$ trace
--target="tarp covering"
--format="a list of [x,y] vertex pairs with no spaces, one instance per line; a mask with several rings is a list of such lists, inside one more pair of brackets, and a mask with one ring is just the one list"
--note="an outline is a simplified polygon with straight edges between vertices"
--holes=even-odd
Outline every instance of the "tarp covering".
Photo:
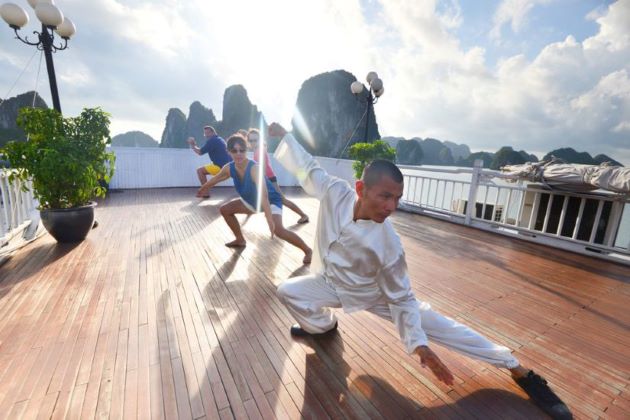
[[552,189],[567,191],[582,192],[603,189],[617,193],[626,195],[630,194],[630,168],[609,165],[605,164],[599,165],[566,164],[552,161],[546,162],[527,163],[520,165],[508,165],[501,168],[508,180],[524,179],[533,182],[539,182]]

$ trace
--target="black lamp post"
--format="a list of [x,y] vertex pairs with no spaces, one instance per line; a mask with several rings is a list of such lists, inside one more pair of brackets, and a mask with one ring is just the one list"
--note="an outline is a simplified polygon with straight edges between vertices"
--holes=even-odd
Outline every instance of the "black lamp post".
[[[39,50],[44,52],[49,80],[53,105],[54,109],[61,113],[61,110],[52,54],[54,52],[63,50],[67,48],[67,41],[76,31],[74,24],[68,18],[64,18],[63,13],[54,5],[52,0],[28,0],[29,4],[35,9],[35,14],[42,24],[41,32],[33,31],[37,36],[37,42],[30,41],[27,37],[21,37],[18,31],[28,22],[29,18],[27,13],[19,6],[12,3],[6,3],[0,6],[0,14],[3,18],[15,32],[16,38],[26,44],[34,46]],[[59,36],[63,39],[63,43],[59,45],[55,45],[55,36],[53,31],[56,31]]]
[[[365,98],[366,102],[365,134],[364,139],[365,142],[370,142],[369,135],[369,126],[370,112],[374,105],[378,102],[378,98],[384,93],[383,81],[378,77],[377,73],[372,71],[373,72],[369,72],[366,79],[369,87]],[[364,85],[358,81],[354,81],[351,85],[351,90],[354,95],[358,99],[364,88]]]

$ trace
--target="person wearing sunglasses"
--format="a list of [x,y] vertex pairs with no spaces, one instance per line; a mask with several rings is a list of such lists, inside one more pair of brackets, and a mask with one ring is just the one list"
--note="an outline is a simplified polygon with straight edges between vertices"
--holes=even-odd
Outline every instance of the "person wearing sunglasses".
[[275,235],[300,249],[304,252],[303,264],[311,263],[312,250],[297,234],[284,228],[282,221],[282,197],[274,188],[270,181],[265,176],[259,177],[258,165],[252,160],[248,159],[246,154],[248,147],[247,141],[241,134],[234,134],[227,140],[227,148],[233,160],[227,164],[211,179],[202,185],[198,191],[198,195],[207,195],[210,189],[220,182],[232,178],[234,186],[240,197],[220,206],[220,211],[227,224],[235,236],[235,240],[225,244],[229,247],[246,247],[246,241],[242,233],[236,214],[253,214],[258,212],[258,196],[259,190],[261,195],[260,206],[265,215],[272,237]]
[[266,148],[266,144],[260,140],[261,138],[259,130],[251,128],[246,137],[253,151],[253,157],[256,162],[260,164],[261,154],[264,165],[265,175],[269,180],[275,189],[282,196],[282,204],[284,205],[300,216],[297,222],[298,224],[309,223],[309,216],[301,210],[298,205],[284,196],[281,191],[275,174],[270,164],[270,160]]

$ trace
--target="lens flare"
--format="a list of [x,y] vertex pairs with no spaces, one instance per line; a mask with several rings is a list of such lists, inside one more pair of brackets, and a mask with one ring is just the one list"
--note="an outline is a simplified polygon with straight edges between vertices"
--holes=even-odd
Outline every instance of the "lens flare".
[[256,210],[259,212],[261,211],[262,203],[262,192],[263,190],[262,186],[265,181],[266,151],[266,131],[264,128],[264,121],[261,114],[258,126],[259,132],[258,148],[253,152],[258,154],[258,173],[257,196]]
[[295,128],[300,134],[302,138],[306,140],[306,141],[312,149],[315,149],[315,141],[313,136],[300,110],[296,107],[294,114],[293,120],[293,124]]

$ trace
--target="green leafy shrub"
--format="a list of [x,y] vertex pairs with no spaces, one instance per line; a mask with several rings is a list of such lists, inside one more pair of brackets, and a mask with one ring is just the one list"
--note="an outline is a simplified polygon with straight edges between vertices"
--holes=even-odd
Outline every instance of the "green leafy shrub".
[[110,121],[109,114],[99,108],[85,109],[78,117],[65,118],[54,109],[22,108],[19,112],[17,123],[31,138],[25,142],[10,141],[0,152],[11,164],[13,169],[10,179],[32,180],[34,196],[39,200],[41,209],[56,209],[78,207],[86,204],[96,196],[105,196],[106,190],[99,182],[109,182],[113,174],[115,155],[106,151],[106,145],[111,142],[109,127]]
[[356,161],[353,164],[354,175],[356,179],[360,179],[366,165],[376,159],[382,159],[394,162],[396,157],[396,150],[383,140],[378,140],[371,143],[356,143],[351,146],[349,150],[349,156]]

